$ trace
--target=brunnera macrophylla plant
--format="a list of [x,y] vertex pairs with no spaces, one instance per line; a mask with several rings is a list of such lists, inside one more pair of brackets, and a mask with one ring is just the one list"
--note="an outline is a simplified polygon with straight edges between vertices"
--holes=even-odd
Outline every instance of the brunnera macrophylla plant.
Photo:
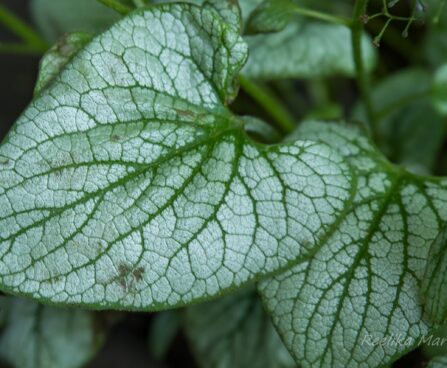
[[[3,331],[0,340],[0,355],[15,367],[80,367],[90,360],[105,337],[93,329],[91,309],[156,312],[157,351],[165,349],[177,328],[182,327],[199,364],[204,367],[386,367],[422,343],[447,321],[447,258],[447,177],[432,175],[439,152],[445,140],[447,100],[446,75],[441,56],[430,57],[431,71],[412,68],[392,75],[371,86],[370,75],[380,58],[363,26],[370,18],[385,17],[386,23],[373,42],[379,44],[391,22],[404,20],[391,14],[392,5],[385,1],[381,13],[368,16],[368,1],[358,0],[351,7],[352,17],[340,16],[328,4],[326,13],[309,8],[305,2],[262,0],[154,1],[101,1],[122,15],[92,1],[79,1],[80,9],[98,8],[100,23],[87,17],[85,31],[67,34],[43,56],[33,99],[0,145],[0,289],[9,295],[0,300]],[[320,80],[333,74],[356,78],[361,97],[348,123],[311,117],[296,122],[274,93],[259,83],[287,79]],[[447,17],[440,1],[424,3],[416,1],[403,33],[421,14],[438,19],[428,34],[447,34]],[[232,107],[241,86],[276,123],[276,128],[257,118],[238,115]],[[41,0],[34,3],[34,11],[51,18],[51,2]],[[430,362],[432,367],[443,366],[444,356]],[[396,131],[402,131],[401,141],[391,140]],[[73,2],[60,1],[57,7],[73,6]],[[30,48],[43,45],[28,38]],[[426,48],[440,38],[430,37]]]

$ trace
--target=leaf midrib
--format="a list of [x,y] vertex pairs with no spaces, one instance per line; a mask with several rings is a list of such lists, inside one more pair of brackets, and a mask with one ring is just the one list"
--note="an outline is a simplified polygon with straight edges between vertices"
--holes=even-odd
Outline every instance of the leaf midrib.
[[[366,236],[359,247],[360,249],[347,271],[335,279],[333,281],[327,291],[331,289],[334,284],[341,280],[345,280],[342,291],[333,320],[334,320],[328,333],[327,344],[321,356],[326,357],[331,344],[330,340],[332,337],[343,305],[343,301],[348,297],[348,289],[352,280],[355,270],[369,249],[369,243],[376,232],[380,224],[380,221],[388,208],[397,188],[401,182],[401,178],[397,177],[390,185],[384,197],[384,199],[379,209],[371,222]],[[350,209],[349,213],[353,212],[357,207],[355,203]],[[365,319],[363,317],[359,332],[364,326]],[[305,335],[307,335],[309,331],[310,323],[306,329]],[[368,280],[368,290],[370,290],[370,277]],[[323,292],[321,300],[327,293]],[[368,301],[366,303],[366,309],[369,306]],[[368,291],[367,298],[369,299],[370,294]],[[356,337],[356,341],[358,341],[359,333]],[[316,303],[317,308],[321,303]]]

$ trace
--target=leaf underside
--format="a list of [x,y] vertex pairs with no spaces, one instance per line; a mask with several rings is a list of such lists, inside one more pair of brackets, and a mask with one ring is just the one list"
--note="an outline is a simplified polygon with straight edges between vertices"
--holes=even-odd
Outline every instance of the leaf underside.
[[[392,161],[415,173],[424,174],[432,173],[446,136],[445,124],[441,115],[436,112],[430,97],[430,91],[433,83],[431,73],[423,69],[417,68],[408,68],[393,74],[376,85],[371,91],[372,102],[380,119],[378,127],[378,133],[380,137],[378,143],[381,150]],[[353,116],[353,120],[366,121],[365,106],[359,105]]]
[[273,368],[292,368],[296,367],[295,363],[281,341],[270,320],[264,311],[258,296],[254,290],[245,290],[215,301],[187,308],[185,314],[185,331],[201,367],[229,368],[240,367]]
[[102,337],[95,335],[92,313],[77,309],[61,309],[41,305],[34,301],[16,298],[0,300],[0,309],[7,308],[7,322],[0,338],[0,357],[14,367],[29,368],[43,367],[48,368],[75,368],[84,366],[94,355]]
[[428,363],[427,368],[445,368],[447,365],[447,356],[441,356],[435,358]]
[[426,301],[426,310],[433,321],[441,324],[447,322],[447,251],[447,225],[433,243],[430,250],[429,259],[426,269],[424,282],[423,285],[424,296]]
[[225,24],[216,13],[185,4],[169,4],[136,11],[95,39],[76,55],[49,87],[43,90],[19,119],[0,148],[0,283],[3,290],[52,303],[134,310],[158,310],[207,299],[288,267],[307,255],[331,227],[350,196],[350,168],[327,146],[316,142],[299,141],[273,146],[255,144],[245,135],[242,122],[225,108],[238,91],[234,79],[245,61],[247,49],[237,30]]
[[[304,367],[328,366],[335,367],[374,367],[391,363],[408,350],[417,346],[422,335],[428,333],[433,326],[425,319],[420,288],[431,244],[447,219],[447,180],[442,179],[418,177],[388,163],[366,138],[355,130],[342,126],[311,122],[301,127],[296,135],[301,138],[325,142],[337,149],[354,168],[354,179],[356,183],[356,195],[351,205],[345,208],[339,225],[320,247],[312,258],[278,276],[260,283],[259,290],[281,336],[298,363]],[[407,344],[376,344],[380,340],[392,336],[400,338]]]

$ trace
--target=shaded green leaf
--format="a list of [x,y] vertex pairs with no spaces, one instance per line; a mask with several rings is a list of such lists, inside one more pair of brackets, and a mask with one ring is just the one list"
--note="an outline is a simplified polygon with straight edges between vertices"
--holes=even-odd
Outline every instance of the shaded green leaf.
[[264,0],[251,14],[249,18],[246,30],[249,33],[272,32],[279,31],[285,28],[294,15],[294,10],[295,4],[290,0]]
[[423,44],[425,51],[426,57],[431,64],[438,67],[444,64],[447,59],[447,7],[444,1],[437,0],[428,0],[428,6],[429,11],[428,18],[429,18],[428,27]]
[[[306,22],[302,20],[292,22],[281,32],[251,36],[245,38],[249,46],[250,56],[247,63],[242,72],[245,76],[256,79],[312,78],[338,74],[354,76],[355,68],[352,52],[350,28],[338,25],[315,22]],[[365,36],[363,40],[365,70],[370,70],[374,67],[376,60],[376,54],[370,39]]]
[[95,332],[93,316],[88,312],[77,309],[61,309],[43,306],[34,301],[16,298],[1,299],[1,308],[8,308],[6,324],[0,339],[0,357],[16,368],[36,368],[40,367],[51,368],[75,368],[84,366],[94,355],[99,347],[102,337]]
[[446,137],[446,126],[442,117],[434,110],[429,101],[418,101],[397,112],[387,122],[390,124],[383,123],[382,130],[384,139],[381,144],[382,150],[395,162],[400,164],[410,171],[417,174],[428,175],[433,172]]
[[198,361],[202,367],[228,368],[241,367],[272,368],[292,368],[296,365],[277,334],[270,320],[263,309],[255,290],[249,292],[245,291],[234,294],[212,302],[188,308],[185,317],[185,330]]
[[286,268],[311,252],[314,244],[329,231],[350,195],[350,168],[327,145],[302,141],[272,146],[258,145],[245,135],[243,121],[232,115],[225,106],[236,96],[235,77],[246,58],[246,46],[237,32],[213,12],[185,4],[168,4],[137,11],[94,40],[75,56],[53,83],[36,98],[15,125],[0,148],[0,278],[2,289],[52,303],[77,304],[99,308],[158,310],[210,298]]
[[[305,262],[278,276],[260,283],[259,290],[278,330],[289,350],[303,367],[377,367],[388,364],[419,344],[421,336],[428,334],[433,325],[425,320],[420,285],[424,276],[430,245],[439,233],[442,225],[447,219],[447,179],[419,177],[392,165],[355,129],[333,124],[311,122],[303,125],[296,134],[302,139],[311,139],[329,144],[346,158],[355,171],[356,195],[351,205],[346,207],[339,224],[329,236],[319,243],[313,255]],[[387,340],[399,339],[400,343],[379,343]]]
[[165,358],[181,326],[181,317],[177,311],[167,311],[163,312],[160,312],[155,315],[150,327],[148,343],[151,354],[156,360],[160,361]]
[[435,73],[433,87],[433,98],[435,106],[439,113],[443,115],[447,115],[447,64],[445,64]]
[[[401,108],[411,104],[419,99],[423,99],[430,96],[432,81],[432,76],[430,72],[421,68],[410,68],[401,70],[382,80],[372,87],[372,102],[376,111],[380,118],[387,118]],[[355,111],[359,116],[363,116],[360,111]]]
[[[382,81],[372,89],[372,102],[379,122],[379,143],[381,151],[392,161],[399,164],[416,173],[429,174],[433,172],[438,155],[441,150],[447,132],[443,117],[433,108],[432,99],[432,76],[429,71],[413,68],[401,71]],[[355,113],[353,117],[363,122],[366,121],[366,114],[361,106]]]
[[432,358],[440,356],[447,355],[447,325],[443,325],[433,333],[427,336],[422,340],[421,349],[426,357]]
[[244,22],[246,23],[252,13],[264,0],[238,0]]
[[95,0],[33,0],[31,3],[31,14],[40,31],[48,40],[53,42],[66,33],[77,32],[86,32],[97,33],[103,31],[115,22],[120,19],[120,15],[113,10],[107,7]]
[[4,296],[0,296],[0,328],[3,328],[7,319],[7,317],[9,313],[10,305],[7,301],[9,297]]
[[430,251],[429,260],[427,264],[423,286],[426,305],[426,309],[432,319],[438,323],[443,323],[447,322],[447,240],[447,225],[433,243]]
[[445,368],[447,365],[447,356],[442,356],[444,357],[437,357],[431,360],[427,366],[425,367],[430,368]]

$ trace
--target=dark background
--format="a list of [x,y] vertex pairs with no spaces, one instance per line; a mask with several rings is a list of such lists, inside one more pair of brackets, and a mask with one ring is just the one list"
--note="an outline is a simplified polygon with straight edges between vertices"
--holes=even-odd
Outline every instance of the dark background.
[[[106,341],[96,358],[87,366],[91,368],[101,368],[180,367],[188,368],[196,366],[187,346],[186,340],[182,334],[178,334],[165,362],[156,362],[150,353],[148,345],[148,330],[154,315],[149,313],[131,313],[95,312],[99,327],[108,331]],[[0,139],[6,134],[10,127],[31,100],[37,73],[40,56],[0,54]],[[395,53],[392,48],[385,44],[380,50],[381,56],[380,68],[384,69],[388,72],[404,67],[406,62],[399,53]],[[345,79],[335,79],[329,82],[335,84],[340,92],[340,85],[344,93],[338,94],[340,103],[344,106],[345,110],[349,110],[358,94],[353,82]],[[28,0],[3,0],[4,5],[11,9],[23,19],[31,23],[28,8]],[[400,360],[393,366],[407,368],[424,366],[424,359],[420,351],[416,350]],[[14,41],[15,37],[0,27],[0,41]],[[418,41],[423,33],[423,28],[418,28],[405,42]],[[245,101],[240,105],[250,108],[253,102]],[[300,83],[295,86],[301,94]],[[241,98],[247,99],[242,93]]]
[[[25,56],[4,54],[0,54],[0,137],[4,136],[12,124],[31,99],[38,68],[39,56]],[[28,4],[28,0],[2,0],[2,5],[6,6],[17,14],[23,19],[29,21]],[[0,40],[5,41],[15,41],[16,39],[8,32],[4,28],[0,27]]]

